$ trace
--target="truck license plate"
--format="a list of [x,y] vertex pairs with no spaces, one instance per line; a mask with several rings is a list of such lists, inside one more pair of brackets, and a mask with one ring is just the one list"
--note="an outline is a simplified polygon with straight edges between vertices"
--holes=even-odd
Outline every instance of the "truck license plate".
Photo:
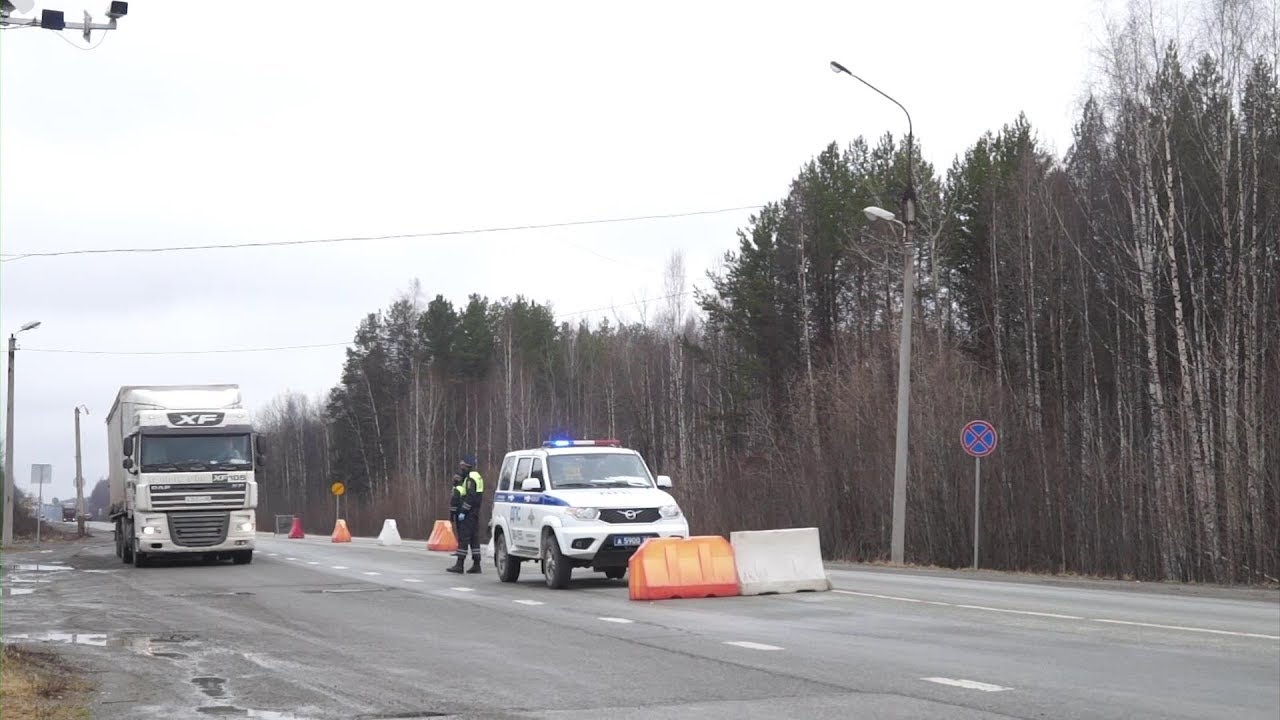
[[211,502],[213,498],[209,495],[193,496],[188,495],[185,499],[185,503],[200,503]]
[[615,537],[614,545],[618,547],[638,547],[647,539],[643,536],[622,536],[620,537]]

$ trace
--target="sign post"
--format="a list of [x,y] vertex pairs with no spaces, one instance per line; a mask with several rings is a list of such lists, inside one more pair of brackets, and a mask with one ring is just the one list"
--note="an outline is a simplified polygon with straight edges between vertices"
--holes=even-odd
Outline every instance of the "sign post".
[[332,483],[330,489],[335,498],[335,525],[341,517],[340,510],[340,503],[342,495],[345,493],[345,485],[341,481]]
[[980,475],[981,459],[993,453],[998,443],[998,437],[994,426],[987,421],[975,420],[965,425],[962,432],[962,445],[965,452],[975,459],[975,483],[973,559],[973,568],[977,569],[979,565],[980,494]]
[[36,514],[37,525],[36,530],[36,537],[35,541],[37,546],[40,544],[41,536],[41,529],[43,522],[43,488],[45,484],[50,484],[52,477],[52,466],[48,464],[32,464],[31,479],[31,484],[39,486]]

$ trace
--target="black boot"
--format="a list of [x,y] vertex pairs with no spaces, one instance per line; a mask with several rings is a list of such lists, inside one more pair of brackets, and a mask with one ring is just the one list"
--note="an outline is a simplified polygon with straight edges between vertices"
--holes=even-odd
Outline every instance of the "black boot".
[[455,565],[450,567],[445,570],[448,572],[462,574],[465,560],[464,556],[458,556]]
[[480,574],[481,572],[480,559],[477,557],[473,557],[471,566],[466,573],[471,574]]

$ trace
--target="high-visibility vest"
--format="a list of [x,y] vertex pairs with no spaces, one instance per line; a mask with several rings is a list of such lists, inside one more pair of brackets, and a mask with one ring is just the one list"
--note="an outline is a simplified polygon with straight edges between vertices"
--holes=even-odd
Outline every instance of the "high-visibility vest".
[[473,470],[470,472],[468,477],[474,482],[476,488],[476,492],[480,494],[484,493],[484,483],[483,478],[479,472]]

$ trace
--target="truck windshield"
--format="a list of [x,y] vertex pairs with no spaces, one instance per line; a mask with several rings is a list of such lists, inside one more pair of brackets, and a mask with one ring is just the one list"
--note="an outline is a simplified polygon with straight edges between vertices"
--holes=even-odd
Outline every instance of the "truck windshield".
[[550,454],[547,459],[551,488],[556,489],[598,487],[652,487],[652,481],[646,468],[639,456],[633,454],[613,453],[594,453],[590,454]]
[[252,465],[251,443],[248,435],[186,435],[148,436],[144,435],[141,440],[141,472],[196,472],[212,470],[248,470]]

